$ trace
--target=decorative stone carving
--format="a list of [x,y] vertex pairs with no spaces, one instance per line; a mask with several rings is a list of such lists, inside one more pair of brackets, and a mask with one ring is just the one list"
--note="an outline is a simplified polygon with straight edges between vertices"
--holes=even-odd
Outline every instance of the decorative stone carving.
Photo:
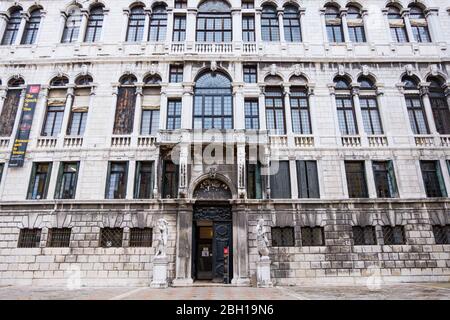
[[343,76],[345,75],[345,66],[340,64],[339,66],[338,64],[338,75]]
[[268,259],[269,259],[269,254],[268,243],[269,243],[265,233],[264,225],[264,221],[263,219],[259,219],[256,227],[257,243],[258,252],[261,260]]
[[149,73],[152,75],[155,75],[157,72],[158,66],[154,63],[152,63],[150,67]]
[[405,65],[405,71],[408,76],[411,76],[413,72],[414,68],[412,64],[409,64]]
[[362,73],[364,76],[368,76],[370,71],[370,70],[369,66],[365,65],[363,65],[362,68]]
[[214,60],[212,60],[210,65],[210,69],[213,73],[214,72],[218,69],[218,65],[216,61]]
[[269,257],[268,240],[265,233],[264,224],[264,219],[259,219],[257,223],[256,229],[257,243],[258,252],[260,256],[259,261],[257,261],[257,287],[272,287],[273,285],[271,281],[270,268],[271,261]]
[[275,76],[277,73],[278,69],[276,65],[277,64],[271,64],[270,69],[270,75]]
[[300,76],[301,74],[301,68],[300,64],[296,64],[295,66],[294,64],[294,75],[296,76]]
[[158,246],[155,255],[155,257],[166,257],[166,252],[168,237],[168,223],[165,219],[161,218],[162,219],[159,219],[157,224],[158,234]]
[[438,66],[436,64],[432,64],[431,66],[430,64],[430,72],[433,76],[437,76],[439,72]]
[[85,76],[88,75],[88,66],[85,64],[84,63],[81,67],[81,75]]
[[232,198],[232,195],[230,190],[226,183],[214,178],[210,178],[202,181],[197,187],[194,192],[194,198],[199,199],[220,200],[220,199],[224,200],[228,200]]

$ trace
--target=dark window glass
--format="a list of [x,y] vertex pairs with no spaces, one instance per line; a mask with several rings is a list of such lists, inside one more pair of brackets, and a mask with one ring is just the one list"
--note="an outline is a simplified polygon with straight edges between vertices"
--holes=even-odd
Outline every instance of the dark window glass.
[[253,15],[243,15],[242,18],[242,33],[243,41],[246,42],[254,42],[256,41],[255,30],[255,19]]
[[174,164],[172,161],[166,160],[163,163],[163,181],[162,191],[163,189],[162,196],[164,198],[178,198],[178,182],[179,170],[179,166]]
[[135,7],[130,10],[130,12],[128,24],[127,36],[126,41],[129,42],[137,42],[142,41],[143,37],[145,20],[145,15],[144,8],[142,7]]
[[410,9],[410,14],[409,14],[411,26],[413,34],[414,37],[417,42],[431,42],[431,39],[427,24],[427,22],[424,13],[422,9],[416,6],[411,6]]
[[292,129],[294,133],[307,134],[312,134],[309,108],[309,104],[307,95],[306,88],[296,87],[292,87],[290,95],[290,102],[292,122]]
[[262,41],[280,41],[279,27],[279,23],[276,8],[272,6],[263,6],[262,10],[261,21],[261,25]]
[[88,112],[86,111],[72,111],[70,117],[69,124],[67,132],[68,135],[75,136],[83,136],[85,130]]
[[197,16],[196,41],[201,42],[232,42],[232,25],[230,8],[225,2],[219,1],[213,1],[206,1],[200,4]]
[[427,197],[443,197],[447,196],[444,180],[441,172],[440,165],[438,161],[420,161],[420,165]]
[[77,183],[79,163],[77,162],[61,162],[59,172],[57,186],[55,194],[55,199],[74,199],[75,197]]
[[34,44],[36,41],[37,36],[41,20],[41,10],[37,9],[32,12],[25,26],[24,33],[22,37],[21,44]]
[[175,0],[175,8],[180,9],[186,8],[187,6],[187,0]]
[[361,96],[360,99],[360,104],[363,121],[365,132],[372,135],[376,135],[383,134],[383,131],[377,101],[375,97],[371,97]]
[[300,23],[300,18],[299,13],[297,7],[291,5],[287,5],[284,10],[283,22],[284,28],[285,40],[289,42],[302,42]]
[[253,9],[254,7],[254,0],[243,0],[242,3],[242,8],[245,9]]
[[3,36],[1,45],[10,45],[14,44],[18,33],[21,20],[21,15],[22,11],[20,9],[16,9],[10,13]]
[[135,186],[135,193],[134,197],[138,199],[147,199],[152,198],[153,193],[154,181],[154,168],[153,170],[154,162],[152,161],[140,161],[136,163],[136,172],[135,179],[136,177]]
[[89,15],[88,21],[87,24],[85,37],[84,41],[87,42],[98,42],[100,39],[101,34],[102,30],[104,16],[103,13],[103,8],[101,7],[97,7],[92,9]]
[[359,226],[354,226],[352,227],[353,235],[354,245],[376,245],[377,243],[375,229],[375,227],[371,226],[367,226],[363,227]]
[[51,80],[50,85],[53,87],[58,87],[65,86],[67,85],[69,81],[67,77],[61,76],[63,77],[56,77]]
[[123,233],[123,229],[121,228],[101,228],[100,231],[100,246],[105,248],[114,247],[121,247],[122,245]]
[[124,199],[126,196],[127,183],[128,163],[126,162],[109,162],[109,170],[107,182],[106,187],[106,192],[105,199]]
[[4,163],[0,163],[0,182],[1,184],[3,173],[4,167]]
[[392,161],[374,161],[372,164],[374,175],[376,191],[379,198],[389,198],[398,197],[396,182],[393,165]]
[[362,26],[349,26],[348,29],[349,31],[350,41],[355,42],[366,42],[365,32],[364,31],[364,27]]
[[254,65],[244,65],[243,71],[244,81],[244,82],[249,83],[256,83],[257,81],[257,67]]
[[144,109],[142,112],[141,133],[141,135],[156,135],[156,134],[159,129],[159,124],[160,110],[154,109]]
[[404,227],[402,226],[383,226],[382,229],[383,233],[384,243],[386,245],[399,245],[406,244],[406,240],[405,236]]
[[441,134],[450,134],[450,110],[447,99],[445,95],[444,91],[440,83],[436,81],[431,80],[430,91],[430,99],[433,116],[437,131]]
[[428,124],[426,119],[425,112],[422,102],[421,98],[417,95],[409,95],[405,96],[408,114],[411,126],[414,134],[429,134]]
[[295,241],[294,228],[292,227],[272,227],[271,229],[272,243],[272,247],[284,247],[295,246]]
[[297,180],[298,186],[299,198],[319,198],[320,196],[318,177],[317,168],[317,161],[302,161],[298,160],[300,161],[296,161],[297,169]]
[[41,234],[41,229],[29,229],[25,228],[20,230],[17,248],[38,248],[40,244]]
[[252,199],[261,199],[262,197],[262,183],[261,170],[261,166],[260,162],[254,163],[247,162],[247,198]]
[[152,245],[152,228],[130,228],[130,237],[129,246],[132,247],[151,247]]
[[450,244],[450,225],[443,225],[445,226],[437,225],[433,225],[432,228],[433,228],[433,232],[435,239],[435,243],[438,244]]
[[62,106],[49,106],[48,105],[45,119],[44,124],[42,131],[42,136],[56,136],[60,133],[62,124],[65,106],[61,105]]
[[301,227],[301,232],[302,246],[324,246],[325,244],[324,230],[323,227]]
[[150,20],[149,41],[164,41],[166,36],[167,24],[167,12],[165,6],[160,5],[153,8]]
[[348,193],[350,198],[367,198],[368,194],[366,181],[365,168],[364,161],[345,161],[346,178],[347,178]]
[[244,103],[245,121],[245,128],[248,129],[255,129],[255,130],[259,129],[259,112],[258,101],[256,100],[248,100],[246,99]]
[[82,16],[81,12],[79,8],[74,8],[72,9],[71,9],[68,16],[67,16],[63,32],[62,41],[62,43],[69,43],[77,41],[78,39],[79,32],[82,18]]
[[181,128],[181,110],[182,104],[181,100],[170,100],[168,101],[167,116],[167,129],[169,130],[173,130]]
[[33,163],[32,171],[31,176],[27,199],[35,199],[37,200],[42,199],[46,199],[47,195],[48,186],[50,178],[52,163],[46,162],[40,163]]
[[290,175],[289,165],[289,161],[281,161],[275,162],[271,162],[270,188],[271,192],[271,198],[276,199],[287,199],[291,198]]
[[355,42],[366,42],[365,32],[364,28],[364,24],[362,18],[360,10],[357,7],[353,6],[348,6],[347,11],[347,22],[350,40],[350,41]]
[[267,87],[265,93],[265,100],[266,114],[267,128],[270,134],[275,134],[282,135],[286,133],[285,128],[285,112],[284,108],[283,95],[282,91],[280,87]]
[[330,6],[328,6],[325,10],[325,21],[328,39],[329,42],[344,42],[344,38],[342,26],[342,23],[339,11],[336,7]]
[[354,135],[358,134],[358,130],[356,120],[356,116],[355,112],[352,98],[349,96],[337,96],[335,97],[337,107],[339,127],[340,127],[341,134],[346,135]]
[[186,16],[176,15],[174,18],[173,37],[172,41],[177,42],[181,42],[185,41],[186,33]]
[[47,246],[50,247],[69,247],[70,241],[71,232],[71,228],[50,228],[48,231],[48,235]]
[[169,78],[169,82],[172,83],[181,83],[183,80],[183,65],[170,65]]

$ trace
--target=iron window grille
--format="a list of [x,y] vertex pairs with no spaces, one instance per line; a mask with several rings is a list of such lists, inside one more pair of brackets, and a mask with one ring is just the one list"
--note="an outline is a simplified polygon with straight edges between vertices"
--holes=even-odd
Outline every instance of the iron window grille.
[[25,228],[20,230],[17,248],[38,248],[40,244],[41,234],[41,229],[36,229],[38,228],[31,229]]
[[152,228],[130,228],[130,237],[129,246],[132,247],[151,247],[152,245]]
[[292,129],[294,133],[306,134],[310,134],[312,133],[310,117],[309,105],[306,88],[298,87],[292,87],[290,95],[290,101],[292,124]]
[[186,35],[186,16],[184,15],[176,15],[175,17],[174,15],[173,38],[173,42],[181,42],[185,41]]
[[376,245],[377,243],[375,228],[374,226],[363,226],[365,227],[358,226],[354,226],[352,227],[353,235],[354,245]]
[[445,226],[439,225],[433,225],[432,227],[434,236],[435,238],[435,243],[438,244],[450,244],[450,225],[443,225]]
[[50,247],[69,247],[71,234],[71,228],[50,228],[48,232],[48,241],[47,246]]
[[406,240],[405,236],[404,227],[402,226],[383,226],[382,228],[384,243],[386,245],[401,245],[406,244]]
[[169,82],[172,83],[179,83],[183,82],[183,65],[170,65],[169,76]]
[[247,83],[256,83],[257,81],[257,67],[254,65],[245,65],[243,69],[244,82]]
[[103,25],[104,14],[103,13],[103,8],[101,7],[97,7],[91,10],[87,24],[85,38],[85,42],[98,42],[100,39],[101,34]]
[[19,8],[11,13],[6,26],[1,44],[4,45],[13,45],[15,42],[19,29],[21,21],[21,14],[22,12]]
[[374,175],[375,185],[378,198],[389,198],[398,197],[398,193],[393,165],[392,161],[374,161],[372,164]]
[[245,128],[247,129],[251,129],[255,130],[259,129],[259,110],[258,101],[256,100],[250,100],[246,99],[244,102],[245,122]]
[[348,193],[350,198],[367,198],[368,194],[366,178],[365,171],[365,165],[364,161],[345,161],[345,168],[347,181]]
[[424,184],[427,197],[444,197],[448,194],[445,189],[445,183],[440,169],[440,165],[438,161],[420,161],[420,165],[422,173],[423,179]]
[[116,247],[122,247],[123,235],[123,229],[121,228],[101,228],[100,233],[100,246],[105,248]]
[[272,242],[272,246],[275,247],[284,247],[295,246],[295,239],[294,228],[292,227],[272,227],[271,230]]
[[324,228],[322,227],[301,227],[301,232],[302,246],[325,246]]
[[32,12],[27,22],[26,23],[24,33],[21,42],[21,44],[34,44],[36,41],[37,36],[41,20],[41,10],[37,9]]

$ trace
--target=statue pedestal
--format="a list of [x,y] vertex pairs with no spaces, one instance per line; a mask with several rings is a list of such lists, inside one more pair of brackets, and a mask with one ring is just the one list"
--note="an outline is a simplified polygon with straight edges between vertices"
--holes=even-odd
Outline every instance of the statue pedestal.
[[270,270],[270,266],[271,262],[269,257],[265,256],[266,257],[261,257],[259,261],[257,263],[257,287],[273,287],[273,283],[271,281]]
[[168,258],[163,256],[158,256],[153,258],[153,279],[150,286],[153,288],[167,288],[168,286],[167,276],[168,266]]

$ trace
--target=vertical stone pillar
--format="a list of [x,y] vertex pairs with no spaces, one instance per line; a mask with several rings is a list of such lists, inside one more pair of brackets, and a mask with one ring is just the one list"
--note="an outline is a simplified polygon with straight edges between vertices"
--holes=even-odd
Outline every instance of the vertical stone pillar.
[[246,140],[242,139],[243,141],[238,142],[237,147],[237,171],[238,191],[238,195],[241,199],[246,197],[246,158],[245,145],[245,141]]
[[151,10],[152,9],[146,9],[144,11],[145,13],[145,17],[143,33],[143,37],[142,41],[145,42],[149,41],[150,37],[149,31],[150,29]]
[[233,83],[234,105],[233,111],[234,117],[234,128],[238,130],[243,129],[245,129],[245,119],[244,102],[243,87],[243,83]]
[[0,86],[0,115],[1,113],[3,108],[4,102],[6,98],[7,92],[7,87],[6,85],[4,86]]
[[184,141],[180,147],[179,162],[179,186],[178,193],[180,198],[184,198],[187,196],[188,178],[188,169],[187,169],[189,150],[189,144],[185,142]]
[[283,84],[284,92],[284,103],[285,113],[286,133],[288,137],[292,137],[293,130],[292,129],[292,118],[291,114],[290,97],[290,83],[285,83]]
[[438,17],[439,8],[429,8],[425,10],[425,15],[429,29],[432,41],[440,43],[440,42],[444,42],[442,39],[442,31]]
[[341,17],[341,21],[344,37],[344,42],[348,43],[351,42],[349,34],[348,26],[347,21],[347,9],[341,9],[340,13]]
[[306,31],[305,19],[305,15],[306,9],[304,8],[299,8],[300,20],[300,24],[301,40],[303,43],[307,43]]
[[194,44],[196,40],[196,23],[197,9],[195,8],[188,8],[187,12],[186,21],[186,49],[188,50],[192,50],[194,46]]
[[237,285],[241,285],[246,286],[250,285],[249,266],[249,260],[248,233],[248,215],[245,209],[245,205],[236,205],[233,209],[232,217],[233,225],[233,275],[232,284]]
[[402,12],[402,16],[404,20],[407,33],[409,42],[411,43],[415,43],[416,41],[414,37],[410,21],[409,16],[409,9],[404,9]]
[[193,89],[194,83],[190,82],[185,82],[187,83],[183,83],[182,109],[181,114],[181,128],[184,129],[189,129],[193,128]]
[[387,38],[391,43],[395,41],[394,40],[392,37],[391,31],[390,28],[390,24],[388,16],[389,10],[388,8],[384,8],[383,10],[382,8],[382,12],[385,25],[385,29],[387,33]]
[[62,42],[62,39],[65,27],[67,16],[67,15],[64,11],[60,11],[60,15],[59,28],[57,41],[60,43]]
[[297,176],[298,178],[297,171],[296,160],[295,156],[291,156],[293,157],[289,157],[289,166],[290,180],[291,198],[294,199],[298,199],[299,191],[298,192]]
[[0,41],[2,41],[2,38],[4,34],[8,20],[8,18],[6,14],[4,13],[0,13]]
[[373,170],[372,166],[372,162],[371,160],[368,160],[364,161],[365,166],[365,170],[366,174],[368,192],[369,198],[377,198],[376,186],[375,183]]
[[363,21],[364,33],[366,40],[367,43],[372,44],[371,41],[371,31],[370,33],[371,27],[369,26],[368,17],[368,11],[366,10],[362,10],[361,15]]
[[102,27],[103,25],[101,32],[99,40],[100,43],[103,43],[105,39],[105,31],[104,26],[107,26],[109,23],[109,9],[105,8],[103,10],[103,18]]
[[232,40],[234,44],[235,47],[240,45],[242,41],[242,19],[241,8],[239,7],[235,7],[237,8],[232,8],[231,12],[232,16]]
[[89,13],[86,9],[82,9],[82,18],[81,20],[79,32],[77,42],[80,43],[84,42],[87,26],[89,17]]
[[[18,109],[14,123],[14,124],[11,136],[11,141],[15,141],[14,140],[16,136],[22,112],[22,108],[24,103],[26,93],[26,89],[22,89],[19,101]],[[1,96],[0,98],[0,115],[2,110],[1,105]],[[10,146],[12,147],[13,144],[11,142]]]
[[143,83],[136,83],[136,91],[135,96],[136,94],[135,100],[136,98],[135,105],[135,109],[133,123],[133,127],[132,136],[137,139],[137,136],[141,135],[140,134],[140,129],[142,110],[143,89]]
[[134,179],[136,168],[136,161],[131,159],[128,162],[127,180],[126,191],[126,199],[133,199],[134,197]]
[[14,44],[16,45],[20,45],[27,21],[28,21],[29,17],[28,13],[22,13],[21,16],[21,20]]
[[420,92],[422,97],[422,101],[423,103],[429,130],[430,130],[430,134],[437,135],[439,135],[434,120],[431,104],[429,96],[429,83],[421,83],[420,86]]
[[266,84],[262,83],[258,85],[260,89],[258,100],[259,120],[260,126],[260,130],[265,130],[267,129],[265,111],[265,85]]
[[284,13],[283,8],[278,8],[277,10],[278,16],[279,28],[280,38],[280,42],[283,43],[285,42],[284,25],[283,19]]
[[32,140],[40,136],[44,121],[47,107],[47,101],[49,90],[48,86],[42,86],[39,95],[37,104],[35,109],[35,113],[33,123],[30,134],[30,140]]
[[167,23],[165,39],[166,47],[169,48],[170,44],[172,41],[172,37],[174,21],[174,15],[173,10],[172,8],[168,8],[167,11]]
[[167,127],[167,108],[168,102],[166,90],[166,86],[161,86],[161,91],[160,110],[160,121],[159,128],[162,129],[166,129]]
[[62,147],[64,142],[64,138],[66,135],[72,107],[74,96],[74,85],[68,85],[67,90],[66,99],[63,118],[61,126],[61,131],[58,135],[58,139],[57,144],[61,147]]
[[130,12],[129,8],[127,8],[123,9],[123,11],[122,30],[121,28],[122,32],[121,37],[120,36],[121,41],[126,42],[127,40],[128,24]]
[[176,251],[175,272],[175,277],[173,281],[173,286],[189,286],[193,284],[192,273],[192,235],[193,213],[193,209],[191,204],[181,200],[178,207],[177,220]]
[[325,10],[324,8],[320,10],[320,20],[323,37],[324,43],[326,45],[330,44],[329,43],[329,41],[326,27]]
[[256,43],[258,43],[262,41],[261,28],[261,20],[262,8],[260,7],[256,8],[255,9],[255,37]]

